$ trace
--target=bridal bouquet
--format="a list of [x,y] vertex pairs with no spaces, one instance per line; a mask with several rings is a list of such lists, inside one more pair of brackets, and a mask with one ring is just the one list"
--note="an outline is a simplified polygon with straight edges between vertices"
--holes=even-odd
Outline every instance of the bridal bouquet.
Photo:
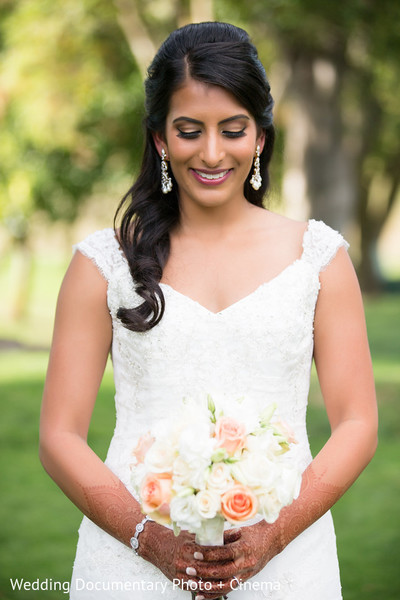
[[275,405],[268,406],[257,416],[245,400],[231,401],[225,406],[216,406],[210,395],[203,406],[185,398],[176,414],[162,421],[141,438],[133,451],[132,482],[137,493],[144,513],[157,522],[165,525],[172,524],[176,536],[182,528],[196,534],[196,541],[203,545],[223,545],[223,533],[225,525],[240,525],[258,515],[270,523],[276,520],[282,507],[291,503],[299,493],[301,478],[300,473],[291,455],[291,445],[297,442],[285,423],[274,417]]

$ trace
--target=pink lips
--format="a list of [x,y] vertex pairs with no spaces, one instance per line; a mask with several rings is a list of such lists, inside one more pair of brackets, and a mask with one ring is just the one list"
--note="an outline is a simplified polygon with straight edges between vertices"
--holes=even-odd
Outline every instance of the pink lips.
[[230,176],[232,169],[220,169],[214,170],[200,169],[196,170],[191,168],[191,171],[196,180],[205,185],[212,186],[219,185],[226,181],[226,179]]

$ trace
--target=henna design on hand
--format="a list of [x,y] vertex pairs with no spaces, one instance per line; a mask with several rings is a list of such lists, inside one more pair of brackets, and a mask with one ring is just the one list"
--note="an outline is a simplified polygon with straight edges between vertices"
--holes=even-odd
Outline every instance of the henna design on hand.
[[[326,481],[325,473],[317,474],[311,464],[303,475],[302,487],[298,498],[290,505],[282,510],[279,517],[272,525],[262,521],[250,527],[241,527],[241,538],[227,547],[203,548],[203,561],[191,561],[191,565],[195,566],[197,574],[197,579],[210,580],[216,584],[211,593],[201,592],[207,600],[229,593],[232,589],[232,579],[235,574],[242,583],[252,577],[264,567],[272,558],[283,550],[290,542],[324,514],[341,496],[348,487],[350,483],[340,486]],[[223,587],[218,587],[220,581]]]
[[[311,464],[303,474],[302,487],[298,498],[290,505],[282,510],[276,522],[270,525],[263,521],[252,526],[240,528],[225,534],[225,545],[218,547],[200,546],[195,543],[193,535],[182,531],[178,537],[171,530],[151,521],[147,522],[144,530],[140,535],[139,554],[158,568],[170,580],[179,580],[186,591],[191,580],[199,585],[196,595],[202,595],[207,600],[221,597],[232,591],[232,582],[235,576],[242,582],[255,575],[277,554],[281,552],[290,542],[324,514],[341,496],[349,485],[339,486],[325,481],[324,473],[316,474]],[[143,515],[137,502],[123,484],[118,480],[108,485],[82,487],[85,504],[82,510],[93,521],[110,534],[129,546],[129,541]],[[196,576],[187,574],[188,567],[191,574],[195,568]],[[209,582],[209,588],[204,590],[204,582]]]

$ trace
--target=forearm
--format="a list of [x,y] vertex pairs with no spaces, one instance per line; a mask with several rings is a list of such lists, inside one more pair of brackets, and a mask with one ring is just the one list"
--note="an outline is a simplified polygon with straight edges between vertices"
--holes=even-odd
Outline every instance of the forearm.
[[323,448],[304,472],[301,489],[299,496],[292,504],[282,510],[278,519],[272,526],[279,551],[283,550],[290,542],[329,510],[353,483],[371,459],[376,447],[376,434],[374,427],[357,421],[350,420],[344,422],[337,427]]
[[41,442],[40,451],[40,456],[43,466],[55,482],[79,509],[90,519],[108,533],[123,543],[129,546],[129,541],[135,531],[135,525],[143,519],[139,504],[119,479],[101,460],[90,448],[82,438],[75,434],[67,432],[62,432],[50,436]]

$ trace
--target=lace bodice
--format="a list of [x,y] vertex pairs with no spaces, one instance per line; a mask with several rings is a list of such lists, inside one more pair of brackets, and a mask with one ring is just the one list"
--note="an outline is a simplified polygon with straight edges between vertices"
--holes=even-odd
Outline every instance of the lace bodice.
[[[261,285],[252,293],[218,313],[214,313],[164,283],[160,284],[166,300],[165,313],[160,323],[147,333],[130,332],[116,317],[119,306],[132,307],[142,302],[135,289],[126,260],[120,250],[112,229],[97,231],[75,247],[94,262],[108,283],[107,300],[113,324],[112,356],[115,382],[116,425],[106,462],[133,494],[130,476],[131,451],[137,440],[155,420],[170,414],[184,395],[200,400],[210,393],[214,397],[250,397],[258,410],[271,402],[277,403],[277,412],[293,429],[299,442],[296,448],[298,464],[304,469],[311,459],[306,429],[306,410],[313,349],[313,325],[315,308],[320,286],[319,273],[327,267],[340,246],[348,246],[342,236],[321,222],[311,220],[304,235],[302,255],[273,279]],[[131,574],[135,571],[135,562],[130,551],[108,536],[107,542],[119,556],[119,569],[125,560]],[[95,560],[91,552],[90,561],[100,561],[103,572],[110,569],[109,560],[103,550]],[[140,572],[155,578],[153,566],[137,558]],[[248,598],[292,598],[275,591],[273,595],[242,596]],[[83,527],[92,527],[92,536],[103,538],[106,534],[91,524]],[[181,593],[179,589],[163,594],[163,598],[177,598]],[[280,573],[281,591],[289,575]],[[293,599],[300,600],[303,596],[293,595]],[[91,568],[100,568],[96,562]],[[234,598],[241,598],[238,591]],[[309,600],[314,596],[304,595]],[[331,595],[336,600],[341,596]]]

